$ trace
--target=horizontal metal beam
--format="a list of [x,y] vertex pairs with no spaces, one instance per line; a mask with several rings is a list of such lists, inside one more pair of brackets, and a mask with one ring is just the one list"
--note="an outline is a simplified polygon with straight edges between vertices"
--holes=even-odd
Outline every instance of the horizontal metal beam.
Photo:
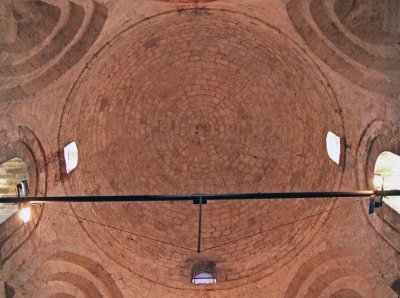
[[377,196],[400,196],[400,190],[375,191],[365,190],[363,191],[329,192],[287,192],[265,193],[251,193],[229,194],[199,194],[177,195],[125,195],[103,196],[64,196],[42,197],[0,197],[0,203],[24,203],[28,202],[37,203],[60,202],[76,203],[81,202],[138,202],[171,201],[199,201],[201,197],[205,201],[212,200],[263,200],[286,199],[312,199],[335,198],[351,198]]

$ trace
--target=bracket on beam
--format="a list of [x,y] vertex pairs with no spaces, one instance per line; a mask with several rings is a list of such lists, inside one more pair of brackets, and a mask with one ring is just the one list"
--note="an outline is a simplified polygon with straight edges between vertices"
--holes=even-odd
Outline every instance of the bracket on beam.
[[369,206],[369,210],[368,214],[372,214],[375,213],[375,209],[378,208],[382,207],[383,203],[383,198],[380,199],[380,201],[376,201],[376,197],[374,197],[370,199]]
[[[200,198],[194,198],[193,200],[193,204],[197,204],[196,205],[200,204]],[[201,198],[201,204],[207,204],[207,199],[205,198]]]

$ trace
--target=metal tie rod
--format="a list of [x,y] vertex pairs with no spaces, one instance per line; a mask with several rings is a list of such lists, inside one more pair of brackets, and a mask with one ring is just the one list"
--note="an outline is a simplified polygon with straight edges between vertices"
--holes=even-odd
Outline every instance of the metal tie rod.
[[198,194],[176,195],[122,195],[100,196],[60,196],[38,197],[0,197],[0,203],[25,203],[29,202],[34,203],[63,202],[73,203],[84,202],[145,202],[182,201],[195,201],[204,200],[203,204],[210,200],[218,201],[223,200],[263,200],[286,199],[311,199],[334,198],[350,198],[363,197],[378,196],[382,197],[387,196],[400,196],[400,190],[389,190],[379,191],[365,190],[363,191],[327,192],[286,192],[264,193],[217,194]]

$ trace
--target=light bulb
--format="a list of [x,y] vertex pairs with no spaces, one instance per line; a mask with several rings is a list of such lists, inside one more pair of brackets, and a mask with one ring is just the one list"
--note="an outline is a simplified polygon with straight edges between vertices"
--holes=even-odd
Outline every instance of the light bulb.
[[375,174],[374,177],[374,183],[375,189],[380,190],[382,190],[383,186],[383,181],[384,183],[383,179],[384,180],[382,176],[378,174]]
[[31,208],[29,207],[24,207],[19,210],[19,216],[21,220],[25,223],[27,223],[31,218]]

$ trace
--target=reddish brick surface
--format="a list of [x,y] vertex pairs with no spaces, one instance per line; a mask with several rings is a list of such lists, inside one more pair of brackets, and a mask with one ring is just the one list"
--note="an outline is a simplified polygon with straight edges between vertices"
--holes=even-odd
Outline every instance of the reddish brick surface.
[[[334,112],[336,103],[331,91],[313,63],[287,36],[260,22],[256,22],[242,15],[215,10],[208,10],[194,17],[192,10],[166,14],[152,18],[130,28],[110,42],[88,65],[67,100],[62,119],[59,140],[61,146],[74,139],[78,143],[82,171],[75,171],[66,182],[66,193],[77,195],[85,193],[95,194],[204,193],[331,189],[338,185],[341,172],[329,159],[316,157],[315,151],[324,149],[324,135],[330,130],[341,131],[340,117]],[[211,203],[206,206],[203,234],[203,246],[220,265],[219,282],[255,275],[264,270],[269,274],[293,257],[295,247],[299,252],[317,231],[326,216],[316,217],[282,230],[234,242],[250,233],[279,226],[288,218],[294,218],[327,210],[331,204],[323,201],[312,205],[295,202],[274,204],[263,202],[251,203],[247,202]],[[190,203],[146,203],[137,205],[115,204],[106,208],[89,204],[74,207],[76,214],[133,231],[167,242],[175,243],[192,250],[196,247],[197,211]],[[188,265],[195,256],[193,252],[159,244],[134,241],[117,241],[120,235],[101,227],[83,224],[88,236],[116,262],[150,279],[170,284],[177,282],[187,285]],[[166,272],[153,273],[163,266],[169,267]],[[148,263],[143,251],[152,256],[152,263]],[[111,157],[113,162],[103,162]]]
[[[400,115],[396,95],[399,85],[397,76],[398,50],[393,44],[398,35],[391,16],[397,10],[396,1],[387,1],[373,12],[376,1],[364,1],[364,9],[357,4],[353,13],[346,1],[259,0],[205,1],[93,1],[73,0],[0,4],[0,58],[0,162],[19,156],[28,165],[33,195],[157,194],[365,189],[370,187],[371,170],[381,149],[399,153],[398,126]],[[191,203],[51,204],[35,207],[33,221],[24,227],[15,216],[0,226],[0,292],[15,293],[16,297],[315,297],[398,297],[394,290],[399,277],[399,216],[384,207],[371,217],[366,211],[367,203],[343,199],[333,201],[211,202],[203,206],[203,252],[196,254],[197,206]],[[216,263],[217,285],[195,286],[190,283],[192,265],[201,259]],[[324,138],[329,130],[346,140],[345,162],[339,167],[327,157]],[[76,140],[79,150],[79,167],[67,176],[64,169],[63,147]],[[374,22],[365,23],[372,14]],[[386,34],[379,34],[381,24]]]

